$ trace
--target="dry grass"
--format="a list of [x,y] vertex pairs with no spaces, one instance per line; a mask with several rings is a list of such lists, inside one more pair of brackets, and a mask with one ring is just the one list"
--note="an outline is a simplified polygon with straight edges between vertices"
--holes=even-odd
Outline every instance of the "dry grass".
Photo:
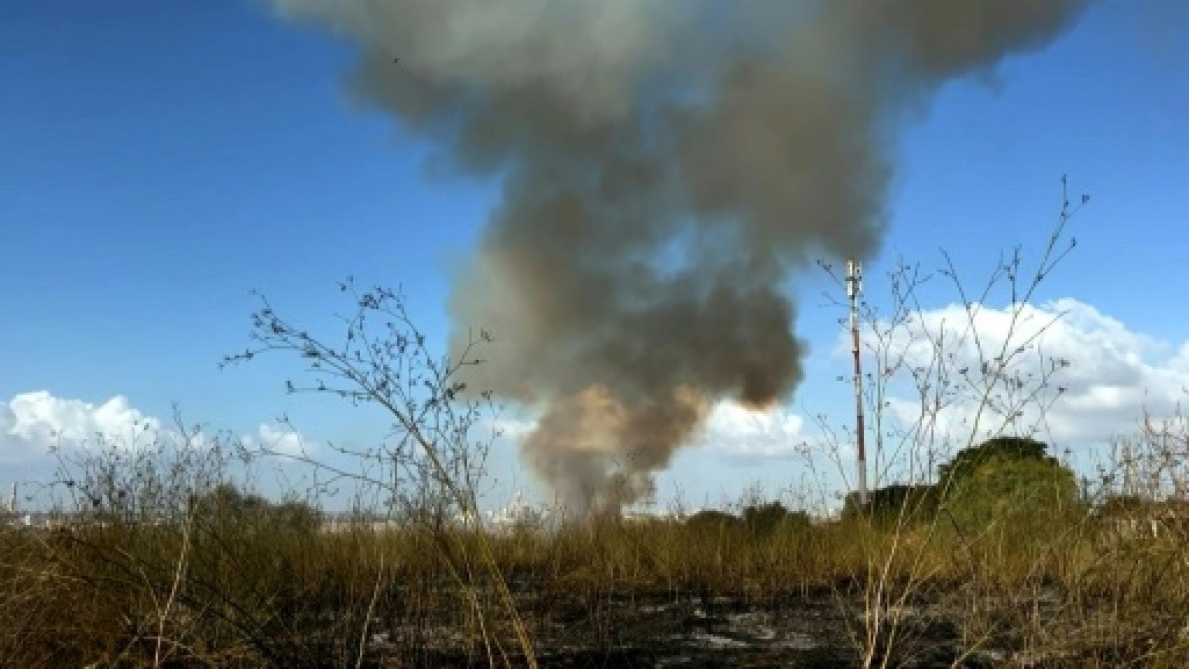
[[[876,657],[902,663],[935,638],[907,623],[906,610],[943,619],[963,652],[997,651],[1009,667],[1034,660],[1044,666],[1182,666],[1189,658],[1184,616],[1189,607],[1189,569],[1183,531],[1170,524],[1154,536],[1145,529],[1155,509],[1137,509],[1124,519],[1086,512],[1039,536],[1021,537],[989,532],[972,539],[930,523],[884,528],[861,519],[812,526],[788,521],[758,531],[741,522],[611,522],[567,526],[553,532],[525,528],[487,540],[538,646],[547,650],[546,623],[562,618],[604,635],[607,648],[615,644],[617,601],[634,598],[702,603],[727,600],[738,606],[795,609],[797,601],[826,597],[858,617],[867,614],[864,597],[878,581],[895,593],[882,615],[903,617]],[[436,666],[445,657],[470,658],[478,665],[523,665],[509,621],[497,616],[476,617],[476,609],[500,610],[495,584],[479,570],[461,582],[452,571],[477,552],[478,536],[461,530],[410,528],[376,532],[361,526],[337,533],[246,523],[197,513],[185,522],[166,525],[121,522],[56,530],[5,530],[0,536],[0,659],[12,667],[128,666]],[[887,574],[873,574],[870,567],[893,555]]]

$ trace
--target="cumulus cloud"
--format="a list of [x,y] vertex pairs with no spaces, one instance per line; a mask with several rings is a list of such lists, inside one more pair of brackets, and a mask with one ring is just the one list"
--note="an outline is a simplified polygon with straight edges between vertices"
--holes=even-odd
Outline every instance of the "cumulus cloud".
[[[134,448],[160,436],[168,437],[174,434],[172,430],[162,427],[162,421],[133,407],[126,397],[118,395],[98,404],[76,399],[57,397],[45,390],[16,394],[6,401],[0,400],[0,465],[32,464],[43,458],[55,447],[77,447],[100,440],[119,446]],[[259,446],[281,455],[315,454],[315,445],[306,442],[302,435],[289,429],[269,423],[262,423],[254,433],[240,436],[245,445]],[[207,442],[208,438],[201,433],[189,436],[199,445]]]
[[[748,464],[770,459],[782,459],[791,457],[817,437],[807,437],[803,417],[782,405],[765,410],[753,409],[731,401],[722,401],[711,407],[706,424],[693,443],[714,455],[739,464]],[[492,423],[503,438],[516,442],[527,437],[536,429],[537,421],[532,419],[503,417]]]
[[[940,433],[959,439],[971,434],[975,439],[1001,432],[1020,434],[1033,433],[1065,449],[1101,443],[1117,436],[1135,432],[1145,412],[1158,416],[1171,414],[1189,390],[1189,341],[1174,345],[1135,331],[1089,304],[1069,297],[1038,305],[1023,304],[1001,307],[952,305],[919,313],[917,318],[887,334],[887,323],[878,323],[863,335],[872,373],[892,376],[884,406],[890,416],[904,426],[930,424]],[[840,337],[836,351],[849,353],[849,342]],[[980,400],[989,396],[991,401],[979,412]],[[878,364],[872,351],[882,350]]]
[[59,444],[76,444],[99,436],[130,445],[135,444],[144,432],[156,432],[160,427],[160,421],[133,408],[126,397],[116,395],[100,405],[76,399],[57,398],[45,390],[16,394],[6,402],[0,402],[0,461],[10,464],[43,454]]
[[252,450],[262,450],[271,454],[286,457],[312,457],[317,455],[318,450],[315,444],[307,443],[299,432],[270,423],[263,423],[259,427],[255,435],[245,435],[242,439],[245,445]]
[[701,442],[711,452],[731,460],[750,462],[760,460],[789,458],[806,444],[803,417],[780,405],[769,410],[754,410],[730,401],[718,403],[711,411]]

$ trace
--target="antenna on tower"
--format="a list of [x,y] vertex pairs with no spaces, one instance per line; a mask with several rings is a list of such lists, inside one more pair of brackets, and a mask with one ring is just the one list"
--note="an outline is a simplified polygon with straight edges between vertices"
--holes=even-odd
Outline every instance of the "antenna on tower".
[[850,326],[852,337],[852,346],[854,375],[853,379],[856,411],[856,427],[857,475],[860,508],[866,508],[868,499],[867,482],[867,472],[864,436],[865,436],[861,369],[858,303],[862,288],[862,268],[859,262],[848,259],[846,284],[850,308]]

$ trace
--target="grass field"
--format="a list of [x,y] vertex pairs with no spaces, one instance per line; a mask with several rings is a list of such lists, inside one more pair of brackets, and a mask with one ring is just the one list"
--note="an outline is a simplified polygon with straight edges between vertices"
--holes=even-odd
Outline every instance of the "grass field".
[[[60,529],[9,528],[0,533],[0,657],[5,667],[113,666],[657,666],[664,658],[686,658],[693,666],[1184,666],[1189,661],[1189,560],[1184,525],[1168,520],[1168,505],[1117,504],[1107,512],[1090,506],[1021,530],[993,523],[976,534],[964,532],[943,513],[915,519],[911,513],[808,523],[806,515],[768,512],[762,523],[714,513],[682,521],[593,521],[480,535],[475,530],[420,522],[379,532],[362,523],[330,533],[295,504],[231,504],[215,495],[166,523],[120,514],[98,514],[90,522]],[[529,635],[528,645],[519,640],[491,571],[479,559],[486,544]],[[233,502],[256,499],[223,491]],[[726,664],[698,665],[716,656]]]

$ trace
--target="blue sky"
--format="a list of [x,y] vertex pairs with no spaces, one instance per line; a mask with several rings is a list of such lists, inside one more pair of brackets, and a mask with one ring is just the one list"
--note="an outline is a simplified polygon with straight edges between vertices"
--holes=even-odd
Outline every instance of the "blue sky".
[[[286,397],[282,388],[296,361],[271,359],[219,372],[218,358],[245,347],[255,288],[296,320],[325,324],[343,304],[333,286],[344,276],[401,287],[428,335],[445,342],[450,268],[462,261],[499,196],[499,182],[435,170],[435,145],[352,100],[341,81],[358,54],[353,44],[275,17],[267,5],[253,2],[17,2],[0,5],[0,400],[0,482],[42,473],[45,459],[32,430],[18,430],[14,399],[35,391],[85,412],[123,396],[130,411],[167,419],[175,402],[189,419],[250,435],[285,411],[311,442],[362,440],[384,430],[383,416],[317,397]],[[986,273],[998,252],[1019,243],[1035,253],[1047,236],[1060,203],[1060,176],[1068,173],[1073,191],[1093,196],[1070,230],[1079,246],[1034,302],[1070,298],[1099,316],[1083,318],[1084,368],[1095,366],[1104,350],[1135,367],[1122,388],[1169,411],[1185,375],[1170,374],[1189,335],[1179,304],[1188,277],[1189,147],[1184,121],[1189,113],[1189,10],[1174,0],[1142,4],[1106,0],[1093,4],[1073,29],[1045,50],[1009,58],[992,76],[954,82],[905,120],[895,145],[896,174],[888,203],[889,230],[879,262],[868,266],[867,290],[877,293],[882,269],[899,254],[935,266],[939,247],[950,251],[974,281]],[[725,417],[720,438],[759,439],[762,446],[707,445],[684,449],[660,482],[663,496],[676,489],[693,502],[735,498],[752,483],[776,490],[799,481],[806,471],[782,440],[811,439],[811,416],[824,410],[843,423],[848,415],[845,356],[837,355],[837,310],[820,306],[828,281],[811,272],[789,278],[789,290],[802,298],[795,329],[811,346],[806,379],[777,421],[735,432]],[[518,470],[513,446],[504,446],[495,459],[503,485],[530,478]],[[1139,418],[1131,399],[1117,411],[1119,432]],[[940,289],[927,294],[941,310],[954,296]],[[799,430],[780,431],[788,416],[799,416]]]

